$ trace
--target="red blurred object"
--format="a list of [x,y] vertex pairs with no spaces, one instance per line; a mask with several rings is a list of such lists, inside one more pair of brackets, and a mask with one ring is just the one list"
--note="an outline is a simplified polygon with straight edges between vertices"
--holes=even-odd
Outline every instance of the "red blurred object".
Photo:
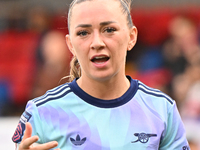
[[147,85],[148,86],[155,88],[156,88],[168,85],[171,82],[172,76],[171,72],[169,70],[161,68],[162,69],[154,69],[149,71],[145,71],[147,72],[137,74],[137,77],[136,78]]
[[196,24],[200,24],[200,8],[197,6],[186,6],[188,7],[176,8],[169,8],[165,7],[157,8],[135,8],[131,11],[132,19],[133,17],[133,22],[136,26],[138,29],[138,40],[146,45],[151,46],[159,45],[167,39],[169,35],[168,31],[168,27],[170,22],[172,18],[178,15],[184,15],[192,19]]
[[35,51],[37,46],[38,40],[38,36],[35,34],[31,32],[25,31],[27,32],[8,31],[7,32],[1,33],[0,36],[0,49],[1,47],[0,54],[0,79],[2,80],[6,80],[9,84],[10,88],[11,88],[9,92],[10,96],[15,104],[18,105],[23,104],[21,103],[26,103],[29,96],[30,90],[31,90],[34,77],[35,69],[35,55],[36,57]]

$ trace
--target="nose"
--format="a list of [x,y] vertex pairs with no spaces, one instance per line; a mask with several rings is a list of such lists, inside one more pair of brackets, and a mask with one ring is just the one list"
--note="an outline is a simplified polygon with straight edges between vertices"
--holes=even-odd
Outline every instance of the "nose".
[[105,46],[105,45],[104,41],[103,41],[101,36],[99,32],[94,32],[92,41],[90,47],[91,49],[96,50],[100,50],[104,48]]

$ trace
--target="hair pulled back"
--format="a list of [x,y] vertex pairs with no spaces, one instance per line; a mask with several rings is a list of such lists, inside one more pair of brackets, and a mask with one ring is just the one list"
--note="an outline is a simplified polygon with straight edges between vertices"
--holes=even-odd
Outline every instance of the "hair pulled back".
[[[133,24],[130,12],[131,12],[131,4],[132,0],[116,0],[114,1],[118,1],[120,2],[121,10],[122,8],[122,13],[126,16],[127,20],[127,24],[129,28],[133,27]],[[70,82],[74,80],[75,78],[79,78],[81,75],[81,69],[77,59],[74,55],[70,63],[70,73],[69,80]],[[69,35],[70,33],[70,23],[72,15],[72,10],[74,6],[80,3],[87,1],[95,1],[93,0],[73,0],[70,5],[69,7],[68,16],[68,25]]]
[[[129,27],[131,28],[133,25],[133,24],[130,12],[131,12],[131,6],[132,0],[117,0],[115,1],[119,1],[121,5],[122,11],[127,17],[127,22]],[[86,1],[95,1],[93,0],[73,0],[70,5],[69,7],[68,16],[68,29],[70,34],[70,22],[72,14],[72,10],[75,5]]]

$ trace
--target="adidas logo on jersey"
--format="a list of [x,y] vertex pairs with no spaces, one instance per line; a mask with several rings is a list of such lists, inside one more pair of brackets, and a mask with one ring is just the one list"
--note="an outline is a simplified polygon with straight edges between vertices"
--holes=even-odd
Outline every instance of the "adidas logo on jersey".
[[82,139],[81,140],[79,133],[76,137],[76,139],[72,138],[70,138],[71,141],[74,145],[79,146],[85,143],[86,139],[86,137],[85,137]]

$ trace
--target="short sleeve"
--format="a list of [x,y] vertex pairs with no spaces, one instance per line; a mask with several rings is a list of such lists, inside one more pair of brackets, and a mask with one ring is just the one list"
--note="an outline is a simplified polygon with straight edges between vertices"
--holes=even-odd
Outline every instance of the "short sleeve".
[[162,135],[162,138],[160,143],[159,150],[190,150],[189,145],[186,138],[186,134],[185,131],[184,126],[177,108],[176,103],[174,103],[172,107],[169,109],[167,122],[166,122],[165,126],[165,130]]
[[42,134],[43,136],[42,131],[43,133],[42,127],[42,123],[39,115],[38,110],[35,104],[31,101],[29,101],[26,106],[26,108],[22,115],[21,116],[18,124],[14,134],[12,138],[12,141],[15,143],[21,143],[21,141],[24,135],[25,127],[26,122],[30,122],[32,126],[32,136],[34,135],[38,135],[39,137],[39,139],[38,143],[42,143]]

